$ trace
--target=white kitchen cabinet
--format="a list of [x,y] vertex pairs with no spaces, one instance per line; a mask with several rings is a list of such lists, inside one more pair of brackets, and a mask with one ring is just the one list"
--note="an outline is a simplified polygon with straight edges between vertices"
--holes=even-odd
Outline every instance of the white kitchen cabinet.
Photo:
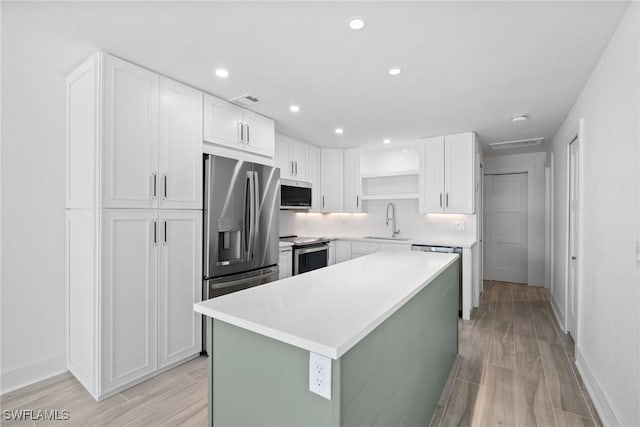
[[256,113],[244,109],[243,121],[245,128],[244,136],[245,150],[257,154],[273,158],[275,145],[275,122],[271,119]]
[[475,212],[475,174],[476,142],[474,133],[465,133],[445,136],[445,211],[448,213],[465,213],[470,214]]
[[355,241],[351,243],[351,258],[353,259],[373,253],[380,251],[380,244],[376,243],[371,243],[365,242]]
[[292,276],[293,266],[293,255],[292,247],[283,247],[285,248],[280,248],[279,253],[279,279],[283,279]]
[[276,140],[275,159],[275,165],[281,169],[281,179],[300,180],[309,181],[309,145],[286,136],[278,134]]
[[331,148],[321,148],[321,202],[321,212],[343,212],[344,204],[344,150]]
[[202,209],[202,92],[182,84],[166,78],[160,78],[159,121],[159,170],[160,176],[158,189],[160,204],[160,208],[175,209]]
[[159,237],[158,249],[159,253],[157,310],[158,316],[158,368],[162,369],[201,352],[201,316],[193,311],[193,304],[201,301],[202,257],[202,213],[195,211],[160,211],[158,219]]
[[322,208],[321,187],[321,171],[320,148],[313,146],[308,146],[308,180],[312,187],[312,206],[309,212],[321,212]]
[[[107,393],[157,370],[156,309],[158,246],[157,212],[151,211],[119,210],[108,210],[103,213],[102,288],[101,296],[102,330],[103,339],[101,352],[102,370],[101,393]],[[79,346],[83,343],[73,341],[70,346]]]
[[246,110],[228,102],[208,94],[204,94],[204,122],[203,141],[268,157],[273,157],[275,146],[275,124],[273,120],[253,112]]
[[204,93],[204,123],[203,140],[207,142],[213,143],[237,149],[242,148],[244,136],[240,133],[245,131],[242,128],[244,110],[237,106],[219,98]]
[[336,249],[335,262],[340,263],[351,259],[352,255],[352,249],[351,245],[352,245],[351,241],[337,240],[336,243]]
[[358,148],[344,149],[344,192],[343,211],[353,213],[362,211],[360,164],[360,149]]
[[[158,75],[141,67],[108,55],[100,55],[95,59],[101,63],[102,73],[102,84],[98,83],[99,76],[95,82],[99,88],[86,86],[83,90],[102,90],[102,117],[94,122],[96,133],[102,125],[102,166],[103,170],[102,189],[102,206],[112,208],[148,208],[157,206],[158,162],[158,93],[159,79]],[[73,99],[69,99],[68,108],[74,115],[79,107]],[[68,180],[81,178],[69,175]],[[79,81],[68,82],[72,85]],[[98,72],[95,69],[87,72]],[[72,134],[67,137],[76,137]]]
[[442,137],[428,138],[422,145],[422,162],[420,182],[420,213],[444,213],[471,214],[475,212],[475,164],[476,140],[474,132],[454,135],[449,135]]
[[328,265],[334,265],[336,262],[336,242],[337,241],[333,240],[329,242],[328,259]]
[[411,244],[391,243],[383,243],[379,245],[381,251],[404,252],[410,252],[411,250]]
[[108,55],[97,52],[67,77],[66,218],[65,253],[67,368],[98,401],[199,354],[201,337],[199,316],[193,314],[193,303],[201,299],[202,195],[202,94],[198,91]]

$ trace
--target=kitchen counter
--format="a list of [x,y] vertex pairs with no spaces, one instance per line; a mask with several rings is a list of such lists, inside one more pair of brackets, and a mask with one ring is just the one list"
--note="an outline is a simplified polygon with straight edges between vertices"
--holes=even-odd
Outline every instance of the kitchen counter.
[[263,286],[256,287],[195,304],[195,311],[207,316],[306,350],[334,359],[339,358],[408,301],[443,271],[458,259],[458,255],[415,252],[378,252],[367,256],[288,278]]
[[458,352],[458,300],[460,257],[455,254],[389,251],[379,252],[314,271],[195,304],[195,310],[207,316],[209,380],[208,421],[211,426],[241,425],[247,427],[270,425],[285,426],[319,426],[338,427],[360,425],[402,425],[429,425]]
[[279,247],[280,249],[290,247],[294,246],[292,242],[280,241],[279,241]]
[[339,240],[360,241],[372,243],[376,242],[385,244],[390,243],[413,245],[426,245],[451,247],[472,248],[477,242],[474,240],[453,238],[449,239],[410,238],[404,239],[405,238],[397,239],[392,238],[384,239],[356,236],[342,236],[338,235],[327,237],[333,240]]

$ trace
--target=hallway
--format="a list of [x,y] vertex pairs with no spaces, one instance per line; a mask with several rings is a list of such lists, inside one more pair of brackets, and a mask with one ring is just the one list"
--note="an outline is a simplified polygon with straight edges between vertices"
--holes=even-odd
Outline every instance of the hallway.
[[540,426],[597,426],[601,424],[574,364],[574,344],[571,338],[559,330],[549,304],[549,293],[548,289],[501,282],[485,281],[480,307],[474,313],[470,321],[460,321],[459,355],[430,426],[493,426],[497,425]]

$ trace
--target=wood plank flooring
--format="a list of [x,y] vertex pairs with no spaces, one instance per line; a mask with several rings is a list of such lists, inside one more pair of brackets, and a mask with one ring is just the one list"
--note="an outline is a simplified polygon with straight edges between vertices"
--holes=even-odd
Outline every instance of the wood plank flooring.
[[15,391],[0,396],[0,406],[3,410],[69,410],[70,419],[66,421],[8,421],[2,418],[1,426],[65,425],[71,426],[207,426],[207,357],[199,357],[100,402],[96,402],[75,378],[71,374],[66,373]]
[[574,347],[571,338],[559,330],[549,304],[549,292],[545,289],[510,283],[485,281],[481,303],[470,321],[460,321],[460,352],[431,423],[432,426],[602,426],[573,362]]
[[[499,282],[485,282],[481,303],[470,321],[459,321],[460,351],[431,422],[431,426],[601,426],[600,422],[572,361],[574,352],[572,339],[560,332],[550,311],[548,291],[544,289]],[[70,413],[70,420],[54,422],[1,421],[1,425],[130,426],[206,426],[207,378],[207,359],[200,357],[100,402],[96,402],[73,377],[67,373],[1,396],[0,405],[3,410],[36,409],[67,409]]]

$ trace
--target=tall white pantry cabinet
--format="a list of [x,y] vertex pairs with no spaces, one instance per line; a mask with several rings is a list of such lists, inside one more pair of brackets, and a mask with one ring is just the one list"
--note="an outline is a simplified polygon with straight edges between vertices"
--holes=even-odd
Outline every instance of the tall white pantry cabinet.
[[202,93],[194,89],[117,58],[97,52],[67,77],[66,206],[67,368],[97,400],[104,398],[199,354],[201,347],[201,320],[193,311],[193,304],[201,299],[202,159]]

